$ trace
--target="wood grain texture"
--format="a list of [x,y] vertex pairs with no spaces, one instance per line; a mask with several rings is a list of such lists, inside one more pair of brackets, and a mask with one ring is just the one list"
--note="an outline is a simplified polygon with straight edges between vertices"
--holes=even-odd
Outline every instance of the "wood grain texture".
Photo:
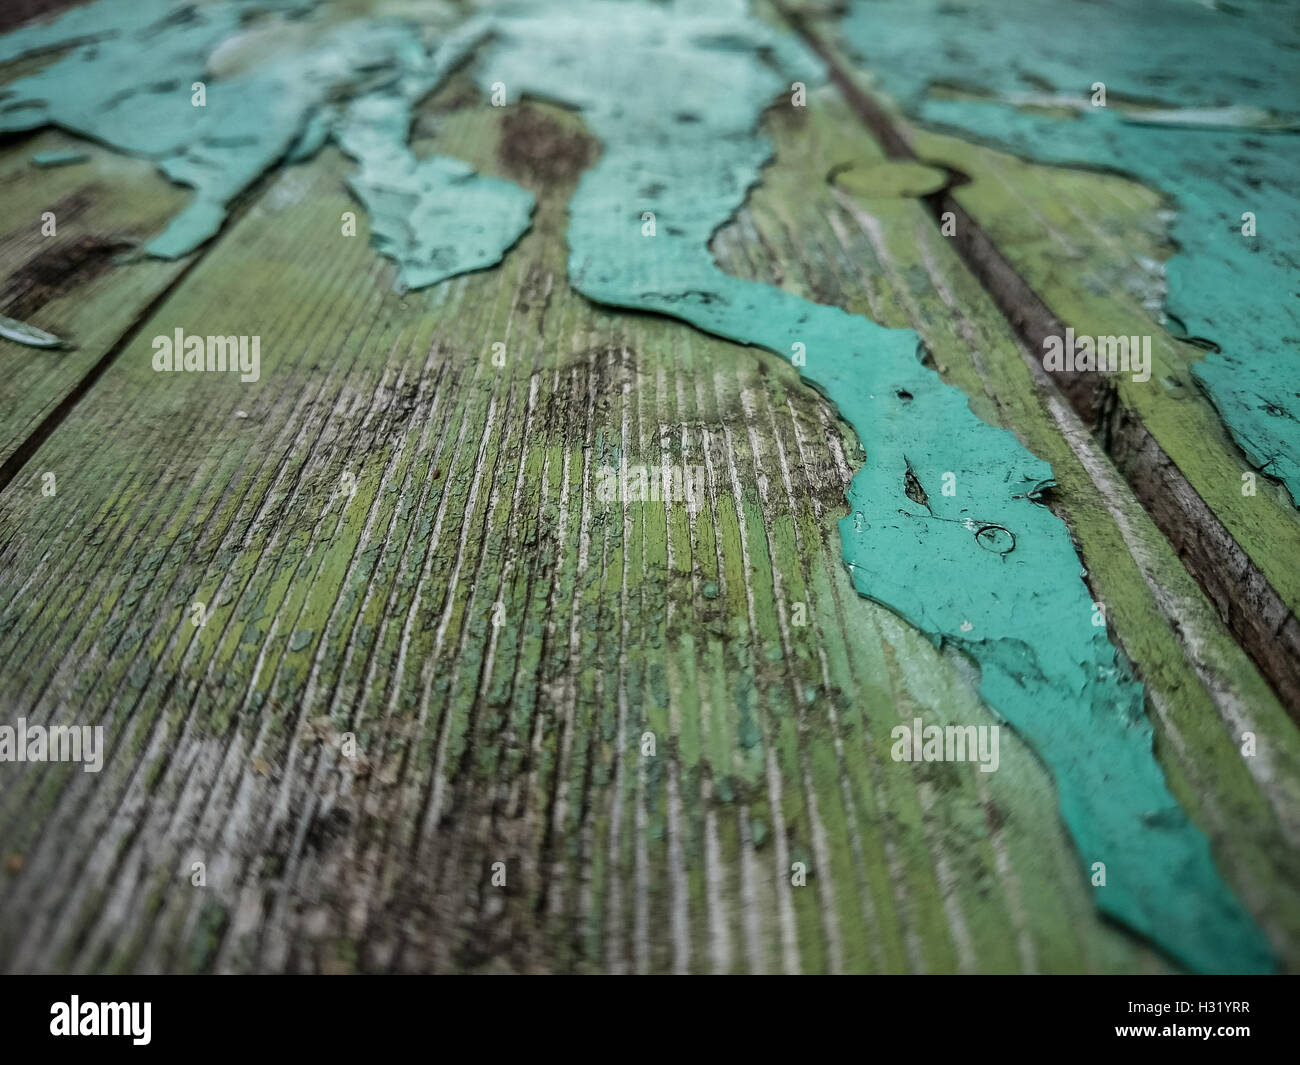
[[[186,192],[157,175],[150,163],[127,158],[51,129],[33,136],[10,140],[0,151],[0,195],[6,207],[0,217],[0,313],[53,333],[72,347],[53,354],[0,339],[4,370],[0,383],[0,464],[6,463],[51,413],[72,394],[141,315],[186,268],[186,264],[133,257],[137,245],[185,201]],[[88,156],[84,163],[38,170],[31,165],[32,154],[75,148]],[[54,213],[54,234],[43,234],[43,214]]]
[[[8,766],[0,803],[0,852],[17,859],[0,879],[0,966],[7,970],[1122,971],[1165,967],[1143,944],[1101,923],[1057,817],[1052,783],[1019,741],[1005,736],[1000,771],[891,761],[889,729],[901,721],[992,723],[964,666],[850,587],[835,532],[856,451],[827,405],[775,359],[652,317],[599,312],[572,293],[564,279],[565,202],[591,148],[570,116],[549,108],[494,111],[457,79],[422,110],[439,150],[530,186],[540,197],[534,228],[499,268],[404,296],[365,235],[340,236],[345,162],[334,153],[283,172],[135,330],[109,367],[0,496],[0,700],[7,717],[106,724],[112,754],[98,778],[65,764]],[[772,116],[778,161],[748,207],[714,242],[722,266],[923,334],[934,361],[985,418],[1009,425],[1056,468],[1059,504],[1119,642],[1149,687],[1160,757],[1176,795],[1210,837],[1222,870],[1293,966],[1298,953],[1295,845],[1299,744],[1280,706],[1076,418],[1036,393],[1011,331],[913,197],[847,198],[825,180],[834,167],[882,158],[840,100],[825,92],[803,118]],[[188,332],[261,335],[262,380],[152,372],[149,339],[179,326]],[[593,492],[600,466],[667,461],[706,468],[706,499],[694,506],[605,504]],[[1248,725],[1267,738],[1259,761],[1238,758],[1235,741]],[[41,496],[39,470],[59,472],[57,495]],[[190,885],[192,862],[206,862],[207,886]],[[794,862],[809,868],[808,887],[790,886]],[[356,735],[359,758],[340,753],[345,733]],[[193,602],[206,604],[206,625],[191,625]]]

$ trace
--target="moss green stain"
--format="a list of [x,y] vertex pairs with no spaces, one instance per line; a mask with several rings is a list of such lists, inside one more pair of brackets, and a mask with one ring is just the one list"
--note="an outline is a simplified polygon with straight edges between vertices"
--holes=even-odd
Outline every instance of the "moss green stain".
[[[855,3],[841,25],[845,40],[911,114],[926,123],[962,131],[1036,161],[1101,168],[1129,174],[1169,196],[1178,212],[1171,231],[1181,251],[1167,263],[1169,331],[1203,339],[1217,346],[1193,370],[1250,462],[1284,482],[1293,500],[1300,504],[1300,401],[1295,348],[1300,326],[1295,249],[1300,243],[1300,210],[1294,195],[1294,176],[1300,168],[1300,112],[1295,97],[1300,78],[1300,31],[1289,5],[1246,0],[1230,5],[1200,5],[1179,0],[1125,0],[1102,9],[1079,0],[1009,0],[996,11],[938,0]],[[975,99],[931,91],[936,84],[960,85]],[[1093,106],[1093,84],[1105,84],[1107,107]]]
[[[570,278],[580,292],[604,304],[671,315],[709,332],[787,356],[804,346],[804,377],[830,397],[860,437],[869,460],[850,486],[851,516],[841,523],[844,556],[859,592],[895,610],[939,641],[958,645],[982,666],[982,694],[1028,740],[1056,775],[1063,813],[1086,864],[1105,862],[1108,884],[1096,892],[1099,907],[1196,968],[1255,970],[1273,965],[1262,935],[1221,882],[1204,839],[1171,797],[1153,756],[1141,689],[1118,666],[1103,629],[1092,626],[1092,605],[1065,527],[1033,498],[1053,475],[1008,433],[974,417],[964,396],[920,363],[917,336],[721,273],[708,252],[709,237],[742,203],[771,150],[757,131],[761,110],[797,81],[818,80],[818,64],[791,41],[744,17],[719,18],[632,4],[594,5],[579,10],[503,19],[478,73],[485,85],[507,71],[524,92],[577,108],[604,147],[602,159],[581,181],[570,209]],[[942,494],[946,474],[955,474],[956,496]]]

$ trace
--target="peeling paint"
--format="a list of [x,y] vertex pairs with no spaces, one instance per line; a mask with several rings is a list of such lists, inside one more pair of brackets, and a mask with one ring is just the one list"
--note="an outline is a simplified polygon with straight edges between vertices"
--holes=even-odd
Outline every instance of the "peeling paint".
[[[1171,798],[1154,757],[1140,689],[1127,675],[1098,627],[1067,529],[1031,497],[1052,479],[1051,470],[1006,432],[976,419],[963,394],[920,363],[917,336],[722,273],[709,254],[709,238],[740,206],[772,152],[758,128],[762,110],[797,81],[822,81],[820,66],[801,46],[743,13],[701,15],[693,5],[586,4],[467,23],[430,58],[409,24],[371,20],[350,24],[312,49],[211,84],[207,118],[197,118],[182,85],[150,85],[135,56],[141,31],[127,34],[114,11],[144,12],[148,40],[182,77],[200,80],[210,49],[235,31],[248,4],[215,4],[176,12],[161,0],[134,5],[93,4],[49,25],[0,38],[0,59],[93,37],[0,97],[0,129],[31,129],[51,122],[151,159],[171,178],[195,186],[196,200],[148,249],[163,258],[185,254],[216,232],[232,199],[277,161],[305,158],[333,137],[361,166],[352,186],[371,211],[379,249],[401,262],[406,284],[424,284],[498,259],[528,223],[531,196],[506,183],[480,177],[450,159],[416,161],[405,144],[411,104],[491,34],[475,71],[485,90],[496,83],[577,109],[603,147],[601,159],[582,179],[571,203],[569,273],[574,287],[595,302],[676,317],[704,331],[788,357],[797,343],[807,351],[803,377],[833,400],[866,449],[867,462],[849,488],[850,516],[841,523],[843,555],[859,592],[897,612],[937,642],[961,648],[981,666],[981,694],[1035,749],[1056,777],[1063,813],[1084,862],[1106,861],[1111,879],[1096,895],[1099,907],[1197,969],[1258,970],[1273,964],[1263,937],[1217,876],[1206,841]],[[749,691],[737,691],[742,746],[759,744]],[[446,228],[458,203],[476,214]],[[934,177],[908,172],[901,193]],[[943,494],[945,474],[954,474],[959,493]],[[276,10],[303,12],[311,5],[281,3]],[[234,106],[212,107],[221,91]],[[728,593],[711,582],[704,596]]]
[[[1066,528],[1031,496],[1052,478],[1050,467],[1020,446],[1011,433],[979,421],[962,395],[918,359],[918,336],[721,273],[707,249],[711,235],[740,206],[770,155],[770,143],[757,132],[761,111],[794,81],[822,81],[819,63],[789,39],[744,16],[716,17],[629,3],[595,4],[542,16],[505,18],[477,72],[483,85],[507,70],[523,92],[576,108],[603,145],[603,157],[583,178],[570,206],[570,280],[586,296],[604,304],[671,315],[712,333],[789,357],[795,344],[805,345],[804,377],[832,400],[860,438],[869,458],[849,489],[851,515],[841,523],[843,555],[860,593],[895,610],[936,640],[963,648],[982,668],[981,693],[1049,764],[1059,788],[1062,812],[1086,865],[1101,859],[1113,871],[1096,898],[1101,910],[1147,936],[1194,969],[1266,970],[1274,965],[1265,938],[1222,883],[1205,840],[1171,797],[1153,755],[1141,689],[1118,664],[1103,629],[1093,627],[1091,598]],[[960,491],[949,498],[939,488],[945,473],[955,473]],[[646,213],[654,214],[654,237],[645,235]]]
[[39,168],[48,168],[78,164],[87,161],[89,157],[86,153],[77,151],[35,152],[30,159],[32,165]]
[[58,337],[17,320],[0,315],[0,337],[31,347],[44,348],[59,348],[64,346],[64,342]]
[[0,61],[60,48],[70,50],[42,70],[0,89],[0,131],[28,130],[51,124],[155,161],[166,177],[195,189],[194,199],[146,249],[151,256],[174,260],[190,253],[220,231],[232,201],[281,159],[300,161],[317,152],[332,135],[361,166],[352,188],[374,216],[373,234],[381,251],[401,263],[405,285],[417,287],[496,263],[526,228],[532,196],[510,183],[475,176],[463,163],[440,156],[417,162],[406,147],[412,103],[428,93],[482,33],[471,21],[430,57],[414,24],[397,20],[356,19],[331,28],[307,50],[272,55],[263,63],[228,78],[209,80],[208,57],[255,12],[304,17],[316,6],[309,0],[242,0],[178,9],[168,0],[146,0],[130,5],[100,1],[48,23],[22,29],[0,40]]
[[[852,5],[840,28],[848,44],[909,113],[926,124],[962,132],[1039,162],[1097,168],[1128,174],[1169,196],[1177,210],[1171,233],[1181,250],[1167,264],[1169,329],[1176,335],[1203,338],[1216,346],[1192,370],[1251,463],[1284,482],[1294,502],[1300,504],[1300,391],[1296,347],[1300,326],[1296,248],[1300,243],[1300,212],[1293,186],[1300,164],[1300,116],[1295,93],[1300,80],[1300,31],[1289,6],[1247,0],[1219,7],[1176,0],[1123,0],[1102,10],[1081,0],[1009,0],[996,10],[935,0],[877,0]],[[1028,84],[1043,87],[1047,103],[1068,106],[1047,111],[1024,93]],[[1092,106],[1092,86],[1105,85],[1106,106]],[[1255,234],[1243,234],[1244,214],[1253,215]],[[959,85],[965,94],[935,91]]]
[[359,162],[361,170],[349,183],[371,216],[372,237],[380,251],[401,263],[403,284],[414,290],[456,275],[495,264],[528,228],[533,205],[532,194],[509,182],[476,174],[467,164],[443,155],[417,161],[406,144],[411,119],[409,102],[391,97],[369,95],[351,104],[337,134],[342,149]]

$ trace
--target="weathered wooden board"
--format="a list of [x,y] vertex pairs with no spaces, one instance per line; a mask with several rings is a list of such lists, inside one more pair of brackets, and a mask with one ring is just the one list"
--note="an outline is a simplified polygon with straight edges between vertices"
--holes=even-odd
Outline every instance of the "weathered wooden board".
[[[0,216],[0,314],[35,326],[64,340],[71,348],[53,353],[0,339],[5,374],[0,381],[0,464],[11,477],[15,451],[37,431],[47,417],[73,394],[156,298],[185,270],[187,264],[134,257],[137,245],[186,200],[186,192],[157,175],[152,166],[52,130],[12,140],[0,150],[0,194],[5,206]],[[30,160],[34,154],[74,150],[85,155],[85,162],[37,170]]]
[[[836,527],[855,447],[824,402],[775,359],[652,317],[596,312],[564,280],[564,208],[578,172],[597,152],[567,115],[537,106],[496,112],[458,81],[423,110],[439,150],[528,185],[540,195],[534,228],[500,268],[402,296],[391,264],[340,231],[346,164],[334,153],[282,173],[158,307],[128,306],[101,350],[128,338],[109,366],[0,496],[0,692],[7,712],[106,723],[114,751],[96,780],[66,765],[20,767],[0,798],[0,847],[11,859],[1,886],[0,964],[12,969],[1104,970],[1162,967],[1145,946],[1099,921],[1058,817],[1052,782],[1020,743],[1007,742],[998,772],[891,761],[888,730],[901,720],[991,722],[963,669],[883,608],[857,597],[841,567]],[[1067,410],[1039,397],[1006,323],[912,196],[853,198],[827,184],[837,165],[878,163],[882,156],[835,94],[822,93],[804,118],[772,117],[779,165],[715,246],[724,267],[922,333],[936,362],[986,419],[1008,424],[1057,470],[1058,499],[1118,640],[1148,686],[1162,760],[1176,795],[1211,839],[1223,872],[1291,965],[1298,953],[1295,852],[1300,746],[1280,706],[1124,485]],[[174,330],[262,337],[258,383],[151,371],[150,338]],[[706,468],[707,495],[695,506],[603,504],[593,490],[602,466],[666,461]],[[1248,727],[1266,738],[1262,759],[1238,758],[1237,737]],[[790,887],[791,863],[809,866],[808,888]],[[361,757],[340,756],[342,734],[355,733]],[[207,886],[191,886],[192,862],[206,862]],[[57,494],[42,496],[40,472],[56,472]],[[491,885],[494,862],[505,862],[506,888]],[[56,330],[53,308],[34,320]]]

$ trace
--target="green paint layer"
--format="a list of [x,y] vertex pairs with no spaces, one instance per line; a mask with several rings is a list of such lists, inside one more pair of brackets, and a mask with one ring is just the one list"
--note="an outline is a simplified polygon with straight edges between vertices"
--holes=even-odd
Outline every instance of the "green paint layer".
[[[1178,210],[1171,232],[1181,251],[1167,263],[1169,330],[1176,335],[1203,338],[1216,346],[1193,371],[1251,463],[1285,483],[1293,501],[1300,503],[1300,263],[1300,205],[1293,186],[1300,169],[1300,27],[1289,5],[1248,0],[1220,5],[1174,0],[1116,0],[1102,8],[1082,0],[1006,0],[995,8],[936,0],[874,0],[854,4],[840,26],[845,40],[860,59],[916,119],[999,145],[1033,161],[1107,169],[1128,174],[1169,196]],[[1093,84],[1106,85],[1106,107],[1093,106]],[[966,99],[932,92],[935,85],[965,90]],[[1254,235],[1242,233],[1246,213],[1254,216]]]

